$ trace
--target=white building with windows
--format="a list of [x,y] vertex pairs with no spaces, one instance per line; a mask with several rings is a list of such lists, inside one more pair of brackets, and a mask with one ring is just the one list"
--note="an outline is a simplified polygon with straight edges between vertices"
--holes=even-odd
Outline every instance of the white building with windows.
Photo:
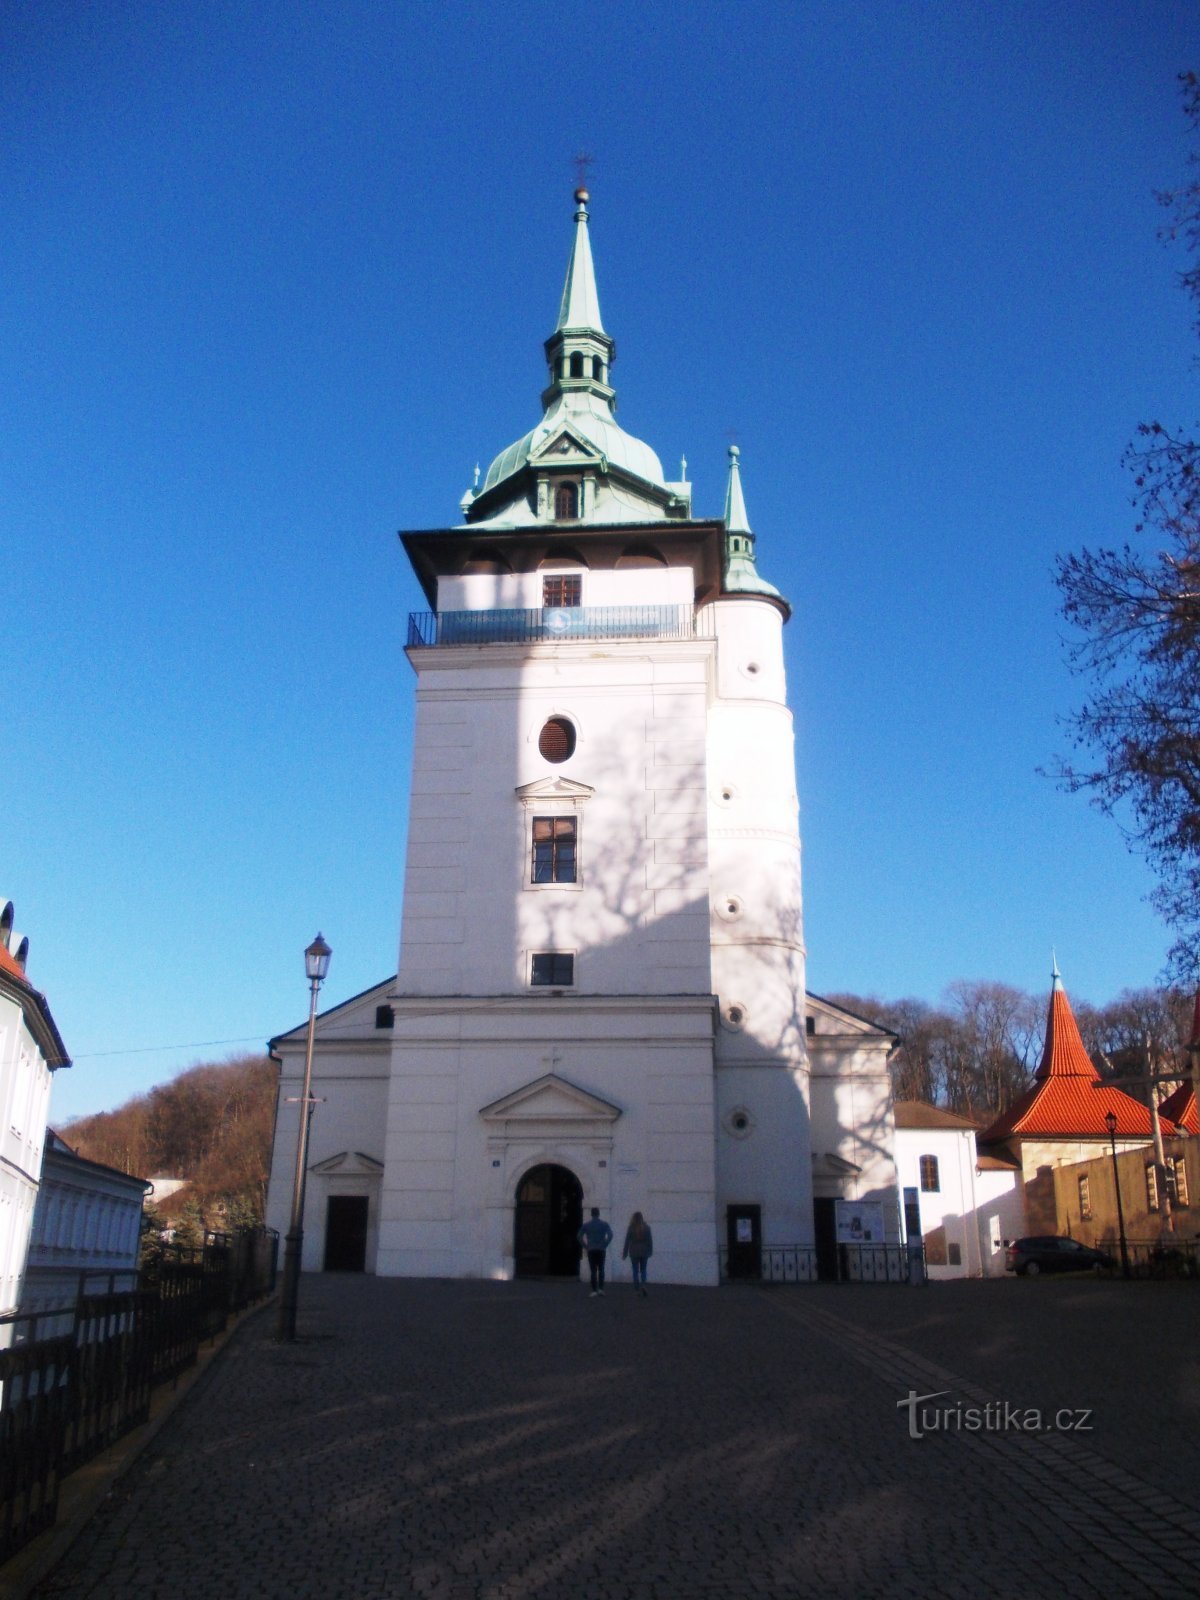
[[80,1156],[52,1129],[48,1129],[20,1304],[23,1313],[73,1307],[81,1287],[92,1293],[132,1290],[137,1284],[144,1201],[150,1182]]
[[[461,502],[458,524],[401,536],[429,607],[410,619],[407,654],[416,676],[417,713],[398,974],[318,1019],[303,1265],[424,1276],[574,1275],[580,1217],[595,1204],[620,1234],[634,1209],[652,1221],[659,1281],[714,1283],[729,1245],[738,1264],[764,1246],[833,1242],[835,1200],[882,1200],[892,1240],[900,1237],[886,1032],[805,993],[797,788],[782,644],[791,606],[760,574],[733,447],[723,518],[696,518],[686,476],[668,480],[654,451],[617,425],[612,340],[601,322],[585,191],[578,191],[573,245],[556,326],[544,346],[548,378],[539,425],[502,451]],[[282,1068],[267,1222],[287,1231],[305,1039],[303,1026],[271,1041]]]
[[71,1064],[45,996],[36,991],[26,975],[29,940],[15,930],[13,903],[0,898],[0,1315],[15,1311],[19,1303],[40,1178],[53,1071]]
[[927,1274],[933,1280],[963,1277],[1002,1276],[1004,1271],[1004,1240],[1023,1232],[1023,1198],[1019,1163],[1009,1157],[977,1151],[977,1125],[956,1113],[923,1101],[898,1101],[894,1107],[896,1161],[903,1198],[907,1241],[923,1243]]

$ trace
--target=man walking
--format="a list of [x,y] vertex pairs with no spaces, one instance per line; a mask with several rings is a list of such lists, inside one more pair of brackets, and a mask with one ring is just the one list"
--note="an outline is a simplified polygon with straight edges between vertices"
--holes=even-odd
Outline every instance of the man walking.
[[600,1218],[599,1208],[591,1207],[590,1219],[580,1228],[577,1241],[586,1248],[591,1278],[591,1296],[604,1295],[605,1260],[607,1247],[614,1237],[610,1226]]

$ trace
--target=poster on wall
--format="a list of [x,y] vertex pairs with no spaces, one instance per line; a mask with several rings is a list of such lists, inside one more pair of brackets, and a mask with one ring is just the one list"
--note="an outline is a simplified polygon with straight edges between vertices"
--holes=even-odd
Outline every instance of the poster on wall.
[[878,1201],[853,1201],[838,1199],[835,1203],[837,1242],[843,1244],[880,1243],[885,1239],[882,1211],[882,1203]]

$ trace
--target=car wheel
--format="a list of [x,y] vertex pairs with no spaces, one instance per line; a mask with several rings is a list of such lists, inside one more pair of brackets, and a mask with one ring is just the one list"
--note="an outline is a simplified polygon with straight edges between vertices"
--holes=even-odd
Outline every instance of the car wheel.
[[1025,1265],[1024,1272],[1026,1276],[1038,1276],[1041,1270],[1039,1265],[1036,1261],[1030,1261]]

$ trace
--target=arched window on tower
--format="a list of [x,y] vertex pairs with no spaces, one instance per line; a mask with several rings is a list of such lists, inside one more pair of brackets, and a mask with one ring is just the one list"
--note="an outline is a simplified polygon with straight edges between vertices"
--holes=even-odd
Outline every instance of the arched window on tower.
[[584,359],[582,353],[576,352],[570,356],[570,376],[573,378],[582,378],[584,375]]
[[604,372],[602,359],[598,356],[593,358],[592,369],[592,375],[594,380],[604,382]]
[[578,518],[578,487],[572,483],[565,483],[558,486],[555,493],[555,520],[572,520]]

